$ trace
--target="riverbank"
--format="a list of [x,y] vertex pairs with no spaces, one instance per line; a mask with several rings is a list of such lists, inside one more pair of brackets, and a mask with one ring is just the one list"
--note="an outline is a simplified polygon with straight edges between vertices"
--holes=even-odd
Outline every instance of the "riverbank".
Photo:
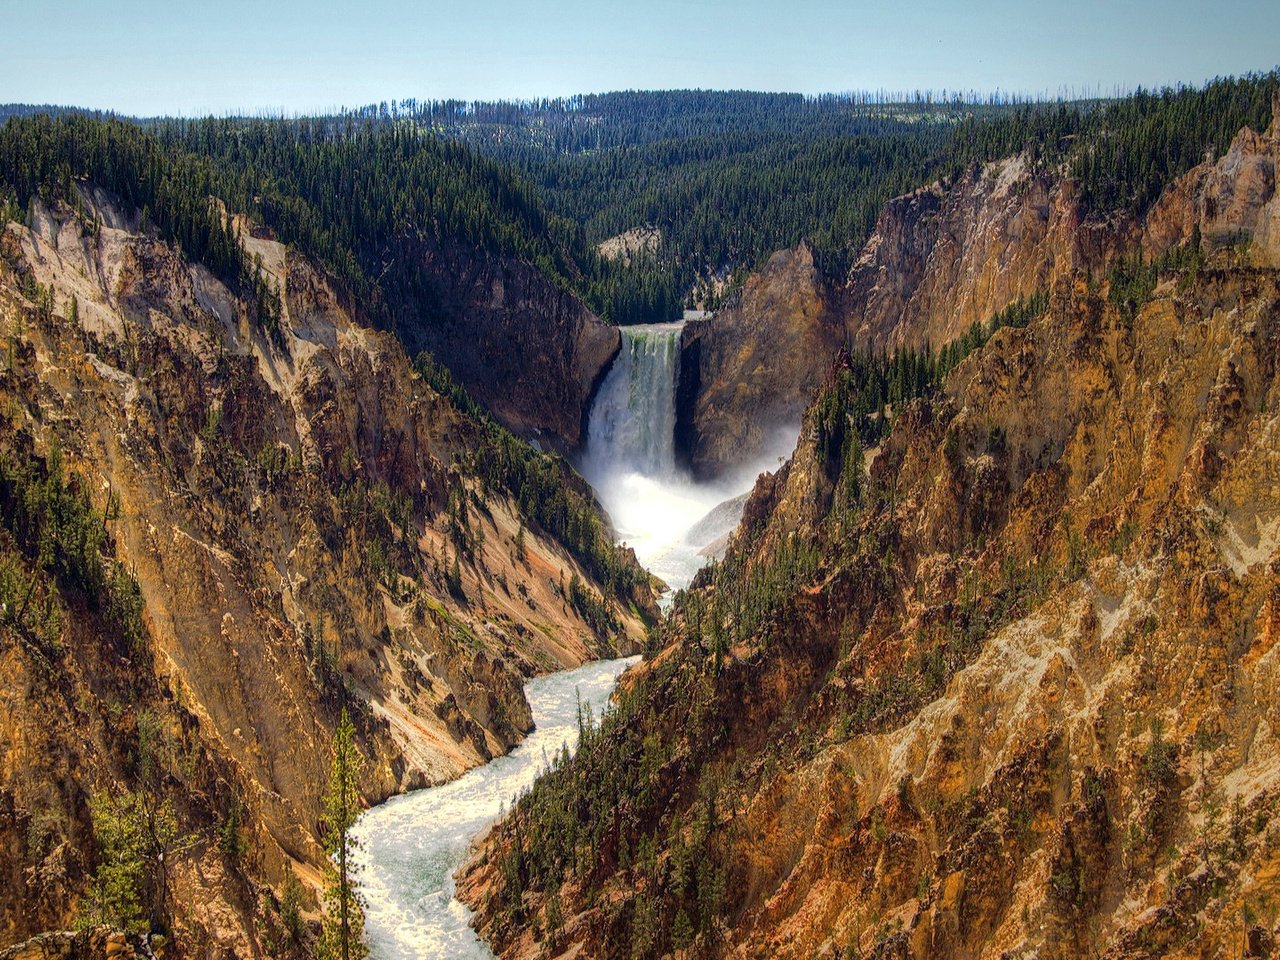
[[639,658],[592,662],[575,669],[535,678],[526,684],[525,693],[533,713],[535,730],[509,753],[450,782],[396,797],[365,812],[354,830],[361,847],[357,857],[358,877],[366,904],[366,933],[372,960],[419,960],[425,958],[487,960],[493,955],[469,926],[471,911],[454,898],[452,875],[468,854],[472,843],[534,780],[563,745],[576,749],[578,705],[589,706],[597,718],[606,707],[619,675]]

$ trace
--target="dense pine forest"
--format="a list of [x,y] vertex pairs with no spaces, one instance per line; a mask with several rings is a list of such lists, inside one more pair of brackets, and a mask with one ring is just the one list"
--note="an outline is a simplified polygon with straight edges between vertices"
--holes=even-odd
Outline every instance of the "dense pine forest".
[[638,260],[632,285],[647,292],[647,303],[666,295],[668,316],[699,279],[756,266],[773,251],[808,239],[829,271],[839,273],[870,232],[883,201],[934,179],[955,176],[967,167],[1025,150],[1040,163],[1068,163],[1095,211],[1146,208],[1166,183],[1201,160],[1207,150],[1219,155],[1242,125],[1263,126],[1276,73],[1215,81],[1204,86],[1145,91],[1114,101],[1090,99],[1051,103],[997,97],[899,96],[824,96],[692,91],[616,94],[532,103],[435,104],[369,108],[361,114],[388,124],[412,122],[459,139],[521,171],[539,187],[547,207],[578,225],[591,246],[637,226],[654,226],[663,237],[656,255]]
[[[826,270],[837,278],[870,232],[883,201],[922,184],[1024,149],[1036,163],[1067,165],[1092,211],[1143,210],[1165,184],[1210,153],[1222,153],[1236,129],[1264,124],[1277,75],[1273,72],[1105,101],[1033,102],[925,98],[890,105],[856,97],[807,98],[772,94],[696,92],[630,93],[527,104],[414,103],[304,119],[129,120],[61,110],[55,118],[39,108],[8,107],[0,139],[0,203],[15,217],[35,193],[68,196],[73,178],[90,178],[145,213],[157,230],[243,290],[262,286],[238,249],[227,212],[244,213],[327,264],[380,324],[430,323],[440,308],[414,254],[426,243],[461,243],[533,264],[559,286],[580,294],[598,314],[619,324],[671,318],[712,280],[754,267],[775,250],[808,239]],[[658,248],[622,263],[599,256],[595,246],[612,235],[644,225],[660,232]],[[270,290],[257,289],[264,324],[273,322]]]

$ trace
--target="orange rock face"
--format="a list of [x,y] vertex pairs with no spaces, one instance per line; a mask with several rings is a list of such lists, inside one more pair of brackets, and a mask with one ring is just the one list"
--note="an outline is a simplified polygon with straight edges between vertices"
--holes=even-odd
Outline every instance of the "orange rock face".
[[[697,580],[663,636],[664,648],[629,685],[618,720],[545,789],[560,808],[589,810],[567,866],[542,866],[566,828],[529,801],[518,830],[499,828],[459,879],[485,933],[506,959],[569,951],[578,956],[879,957],[916,958],[1262,956],[1275,948],[1280,897],[1280,667],[1274,642],[1280,555],[1280,278],[1263,241],[1220,243],[1209,219],[1178,221],[1201,228],[1210,256],[1199,272],[1164,275],[1148,302],[1121,310],[1084,267],[1109,246],[1071,225],[1068,188],[999,176],[961,185],[981,203],[949,222],[959,195],[930,191],[896,203],[932,231],[928,257],[911,283],[878,268],[862,287],[865,317],[913,316],[912,325],[867,321],[860,335],[875,343],[940,341],[1004,299],[1039,284],[1051,287],[1049,311],[1023,328],[1005,328],[952,371],[941,394],[905,405],[855,497],[833,481],[817,442],[817,411],[832,382],[820,384],[789,464],[759,481],[723,563]],[[1177,183],[1142,228],[1152,244],[1177,242],[1176,196],[1251,196],[1226,222],[1262,224],[1266,161],[1275,139],[1241,135],[1230,155]],[[595,807],[620,758],[633,758],[625,808]],[[996,210],[1000,227],[971,234],[941,228]],[[555,941],[539,940],[552,896],[564,923]],[[526,870],[520,885],[508,873],[517,844]],[[598,817],[610,825],[607,845],[589,840]],[[854,273],[868,279],[881,249],[872,249]],[[1009,279],[981,267],[988,255],[1015,272]]]
[[[395,338],[357,324],[340,290],[308,261],[245,228],[244,240],[282,296],[281,333],[272,338],[250,321],[252,305],[165,244],[130,229],[130,216],[85,184],[86,204],[101,215],[99,230],[67,208],[35,207],[30,227],[9,223],[0,237],[0,304],[7,360],[0,381],[0,457],[43,463],[56,449],[95,509],[106,510],[107,551],[140,585],[147,634],[137,650],[118,651],[104,637],[100,612],[73,588],[40,592],[45,647],[6,609],[0,628],[0,868],[9,897],[0,902],[0,944],[72,923],[88,909],[84,898],[97,855],[88,813],[88,798],[141,788],[142,739],[161,756],[145,789],[172,802],[188,844],[168,868],[179,954],[204,950],[256,955],[281,934],[274,893],[292,871],[313,884],[323,857],[318,830],[334,729],[343,703],[356,713],[369,802],[416,785],[442,781],[511,748],[531,727],[523,680],[637,644],[644,630],[629,597],[611,599],[618,630],[596,629],[566,599],[562,585],[579,576],[596,596],[609,593],[560,543],[538,531],[511,497],[481,481],[470,458],[487,430],[424,382]],[[4,576],[34,577],[5,526],[0,538]],[[218,838],[238,831],[253,856],[229,857]]]
[[807,245],[774,254],[760,274],[751,275],[735,300],[710,320],[687,324],[681,343],[686,360],[681,369],[681,390],[686,397],[680,428],[689,442],[690,463],[696,475],[710,478],[758,458],[778,446],[779,433],[786,433],[788,447],[814,384],[818,382],[843,341],[843,330],[834,307],[833,295],[820,278]]
[[1088,271],[1100,277],[1118,255],[1140,244],[1149,259],[1190,239],[1197,226],[1208,250],[1233,247],[1241,264],[1280,266],[1280,201],[1276,195],[1276,169],[1280,154],[1280,132],[1274,127],[1265,134],[1243,129],[1224,156],[1197,167],[1172,184],[1141,222],[1087,219],[1073,183],[1053,171],[1035,168],[1021,155],[968,171],[950,183],[936,183],[888,202],[847,277],[830,280],[817,275],[807,248],[777,253],[761,273],[750,278],[737,301],[691,330],[685,341],[697,384],[686,404],[686,448],[699,475],[716,474],[765,451],[768,423],[794,423],[806,397],[818,386],[836,349],[844,343],[871,350],[939,348],[1022,297],[1051,289],[1060,279]]

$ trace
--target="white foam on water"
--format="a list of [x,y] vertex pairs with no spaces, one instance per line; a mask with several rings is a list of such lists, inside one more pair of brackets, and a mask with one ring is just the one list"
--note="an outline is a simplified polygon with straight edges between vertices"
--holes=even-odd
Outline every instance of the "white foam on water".
[[[470,928],[471,911],[454,897],[453,873],[468,855],[470,845],[537,776],[564,744],[576,748],[578,692],[598,717],[605,708],[616,678],[636,658],[595,663],[530,681],[526,689],[537,729],[510,753],[447,784],[394,798],[364,813],[357,825],[359,882],[366,901],[366,932],[373,960],[423,958],[491,960],[493,954]],[[587,447],[578,466],[610,516],[619,540],[636,550],[637,560],[675,590],[686,586],[707,559],[701,550],[722,535],[740,514],[741,504],[725,505],[710,519],[708,513],[751,488],[759,470],[745,468],[721,483],[695,483],[678,468],[674,449],[675,403],[682,322],[623,328],[624,343],[597,396],[589,418]],[[778,447],[793,445],[796,431],[779,430]],[[776,467],[776,452],[758,468]]]
[[[683,322],[622,327],[623,344],[598,393],[589,416],[587,442],[579,467],[613,522],[619,540],[635,550],[638,561],[675,590],[686,586],[706,560],[701,551],[716,537],[690,537],[691,530],[718,505],[750,489],[759,470],[746,468],[718,483],[695,483],[676,463],[674,436],[676,417],[675,399],[679,372],[679,343]],[[782,431],[779,436],[794,442],[795,431]],[[776,465],[774,457],[760,463],[760,469]]]
[[406,960],[422,958],[492,958],[493,954],[469,926],[471,911],[454,897],[453,873],[467,857],[472,840],[487,828],[518,794],[526,790],[563,745],[576,749],[578,696],[598,717],[606,707],[617,678],[636,658],[589,663],[580,668],[534,679],[525,686],[536,728],[515,750],[449,783],[393,798],[363,813],[354,830],[360,849],[356,857],[357,876],[366,905],[366,933],[373,960]]

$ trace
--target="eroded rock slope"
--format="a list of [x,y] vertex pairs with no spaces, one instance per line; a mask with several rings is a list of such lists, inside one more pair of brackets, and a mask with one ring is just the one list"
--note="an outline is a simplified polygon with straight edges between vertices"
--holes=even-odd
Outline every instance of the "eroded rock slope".
[[241,237],[282,304],[274,332],[258,322],[256,306],[140,228],[138,216],[88,184],[79,184],[80,209],[34,203],[28,226],[9,223],[1,236],[0,297],[6,359],[0,381],[0,457],[30,497],[64,486],[77,511],[101,526],[101,548],[82,551],[91,564],[138,585],[136,619],[123,634],[110,589],[89,590],[60,566],[61,546],[26,545],[21,521],[6,517],[3,572],[36,602],[6,607],[0,629],[0,862],[11,896],[0,907],[0,943],[73,924],[91,908],[86,893],[101,845],[88,817],[93,798],[133,791],[171,804],[182,835],[159,893],[180,955],[226,949],[244,957],[287,947],[278,901],[291,873],[313,883],[323,855],[317,838],[334,726],[344,705],[356,715],[369,801],[454,775],[516,744],[532,723],[521,687],[526,677],[634,647],[653,608],[649,584],[630,558],[609,547],[590,499],[570,490],[562,464],[526,449],[495,425],[463,411],[413,367],[396,338],[356,324],[343,293],[306,259],[241,224]]
[[877,352],[941,347],[1017,300],[1051,289],[1057,280],[1082,272],[1102,276],[1118,257],[1140,248],[1150,259],[1188,239],[1197,225],[1210,250],[1249,238],[1251,263],[1274,266],[1280,259],[1280,202],[1276,194],[1276,170],[1280,155],[1280,125],[1273,121],[1270,131],[1242,130],[1222,157],[1204,162],[1173,183],[1143,218],[1087,216],[1074,181],[1021,155],[970,170],[949,181],[935,183],[889,202],[847,276],[826,279],[817,273],[805,247],[777,254],[713,320],[689,331],[686,353],[699,385],[684,405],[684,442],[694,472],[707,477],[724,471],[735,455],[745,461],[763,450],[761,432],[741,425],[796,422],[797,398],[806,398],[822,379],[835,350],[844,345]]
[[[952,371],[941,390],[908,403],[867,471],[852,437],[850,372],[837,362],[807,412],[794,458],[758,484],[724,560],[693,583],[652,655],[628,682],[613,718],[494,833],[459,879],[483,932],[503,956],[968,957],[1268,956],[1275,950],[1280,896],[1280,659],[1280,282],[1262,226],[1270,195],[1256,189],[1248,212],[1215,227],[1222,202],[1151,242],[1171,243],[1198,228],[1208,259],[1162,273],[1147,297],[1125,298],[1067,253],[1033,281],[1052,290],[1047,310],[1024,327],[1002,329]],[[925,322],[935,342],[1020,288],[993,289],[978,271],[958,277],[959,288]],[[1191,183],[1236,189],[1231,157],[1218,169],[1192,171]],[[1259,141],[1242,133],[1240,159]]]

